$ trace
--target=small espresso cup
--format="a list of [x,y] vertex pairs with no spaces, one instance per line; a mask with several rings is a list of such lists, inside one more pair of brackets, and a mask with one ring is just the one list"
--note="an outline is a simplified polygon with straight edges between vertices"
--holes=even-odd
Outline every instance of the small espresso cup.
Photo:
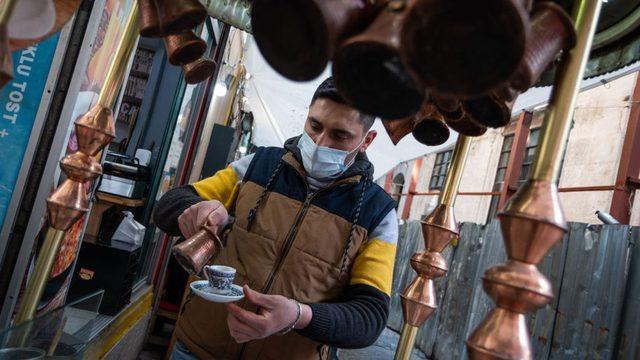
[[225,294],[229,293],[230,289],[235,277],[236,269],[231,267],[220,265],[209,265],[204,267],[204,273],[209,283],[212,292],[218,294]]

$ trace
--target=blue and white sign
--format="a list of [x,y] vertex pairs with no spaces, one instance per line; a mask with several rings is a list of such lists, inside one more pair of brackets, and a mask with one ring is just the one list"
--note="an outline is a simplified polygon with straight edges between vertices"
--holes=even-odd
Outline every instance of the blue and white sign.
[[40,43],[12,53],[14,77],[0,92],[0,228],[3,223],[12,195],[36,116],[59,38],[59,33]]

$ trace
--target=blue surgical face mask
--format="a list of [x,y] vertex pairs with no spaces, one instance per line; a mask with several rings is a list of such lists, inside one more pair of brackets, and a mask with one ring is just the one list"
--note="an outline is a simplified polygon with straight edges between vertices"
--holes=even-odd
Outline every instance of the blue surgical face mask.
[[346,166],[345,162],[348,156],[359,150],[360,146],[363,144],[366,137],[351,151],[346,151],[317,145],[309,135],[304,131],[298,142],[298,147],[301,152],[304,167],[308,176],[321,181],[329,181],[334,180],[340,176],[355,160],[355,155],[349,162]]

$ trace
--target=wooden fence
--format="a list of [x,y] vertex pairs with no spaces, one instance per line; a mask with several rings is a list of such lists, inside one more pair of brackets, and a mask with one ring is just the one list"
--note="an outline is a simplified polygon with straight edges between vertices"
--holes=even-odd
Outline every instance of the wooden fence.
[[[540,265],[540,271],[552,280],[554,287],[554,300],[544,308],[528,317],[535,359],[615,359],[640,360],[640,228],[623,225],[590,225],[582,223],[570,223],[570,229],[563,241],[552,250]],[[486,269],[507,260],[498,221],[485,225],[462,223],[458,247],[447,249],[444,254],[450,265],[449,273],[437,282],[438,301],[439,307],[423,327],[418,336],[417,345],[429,358],[441,360],[466,359],[465,340],[493,306],[492,300],[482,291],[481,279]],[[422,250],[424,246],[419,222],[412,221],[401,225],[391,304],[392,308],[388,326],[399,332],[402,326],[402,314],[399,295],[416,274],[408,264],[408,260],[414,252]]]

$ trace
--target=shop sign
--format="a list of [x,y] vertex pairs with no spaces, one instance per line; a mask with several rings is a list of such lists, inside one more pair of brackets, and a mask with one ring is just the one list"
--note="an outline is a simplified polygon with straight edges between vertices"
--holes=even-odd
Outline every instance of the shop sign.
[[0,226],[4,221],[28,143],[47,79],[60,34],[56,34],[45,41],[12,53],[14,79],[6,84],[0,92]]

